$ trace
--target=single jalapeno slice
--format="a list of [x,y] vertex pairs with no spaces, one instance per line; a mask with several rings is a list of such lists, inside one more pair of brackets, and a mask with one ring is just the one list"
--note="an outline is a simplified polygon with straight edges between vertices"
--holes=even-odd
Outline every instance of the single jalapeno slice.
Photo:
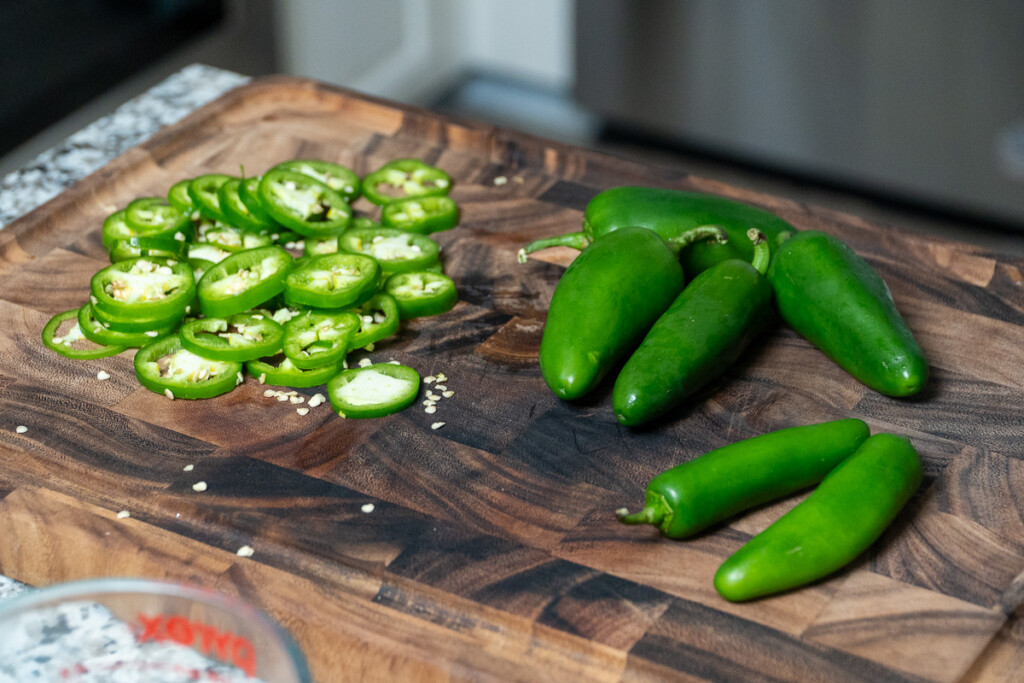
[[190,265],[194,262],[198,261],[202,261],[204,266],[203,271],[211,265],[218,263],[237,252],[225,248],[221,245],[203,242],[197,242],[189,245],[188,258]]
[[320,160],[291,160],[277,165],[273,168],[301,173],[324,183],[344,198],[349,203],[359,197],[361,184],[358,174],[348,167],[338,164]]
[[283,351],[296,367],[303,369],[309,369],[343,360],[349,348],[349,342],[360,324],[358,315],[350,312],[307,311],[285,323],[285,334],[283,342]]
[[276,227],[276,222],[263,206],[259,196],[259,184],[262,176],[244,177],[238,187],[239,198],[251,214],[261,222],[275,224]]
[[445,171],[429,165],[418,159],[398,159],[390,162],[365,177],[362,184],[363,196],[374,204],[383,205],[395,200],[407,197],[443,196],[451,192],[451,178]]
[[285,280],[284,299],[286,303],[303,305],[320,308],[341,308],[355,306],[370,298],[377,289],[381,278],[381,268],[376,260],[368,256],[356,254],[337,253],[308,257],[288,274]]
[[262,384],[300,388],[307,388],[322,385],[344,368],[341,360],[318,367],[306,370],[298,368],[281,352],[271,357],[246,362],[245,367],[249,375],[255,378]]
[[110,214],[104,221],[101,233],[101,241],[105,249],[109,252],[113,249],[118,240],[125,240],[137,237],[168,239],[175,239],[181,241],[187,241],[194,236],[194,229],[188,220],[181,229],[169,230],[162,230],[158,229],[145,231],[133,227],[127,221],[127,208]]
[[412,367],[395,364],[385,363],[343,370],[327,383],[328,394],[332,407],[339,416],[349,418],[371,418],[385,416],[405,409],[415,401],[419,390],[420,376]]
[[196,287],[202,311],[209,317],[226,317],[257,307],[283,291],[285,277],[291,268],[293,259],[286,251],[274,245],[237,252],[224,259],[206,271]]
[[138,318],[132,314],[126,314],[104,311],[96,306],[92,301],[92,315],[102,326],[118,332],[133,333],[147,332],[173,326],[178,326],[183,316],[188,314],[190,310],[190,305],[186,305],[185,310],[166,317],[153,318],[149,317]]
[[457,225],[460,216],[457,204],[449,196],[437,197],[413,197],[396,200],[384,205],[381,211],[381,221],[386,226],[422,234],[428,234],[451,229]]
[[191,231],[191,220],[188,214],[172,205],[164,197],[145,197],[130,202],[125,209],[125,221],[129,227],[133,229],[136,235],[155,236],[172,236],[177,232],[187,233]]
[[171,322],[150,330],[131,332],[123,332],[112,329],[95,317],[91,303],[87,303],[78,310],[78,324],[82,334],[91,341],[97,344],[128,347],[141,347],[176,331],[178,322],[177,317]]
[[352,210],[342,196],[323,183],[303,174],[280,169],[271,169],[261,179],[258,192],[263,207],[278,223],[304,236],[322,236],[342,233],[347,228],[351,218]]
[[188,193],[199,212],[207,218],[217,221],[227,222],[227,218],[221,207],[218,192],[221,186],[233,177],[223,174],[205,174],[192,179],[188,185]]
[[[77,319],[79,309],[74,309],[54,315],[44,327],[41,335],[43,343],[46,347],[68,358],[79,360],[85,360],[103,358],[118,354],[125,350],[127,346],[105,345],[97,345],[99,347],[83,348],[71,346],[77,342],[88,341],[82,331]],[[65,335],[57,336],[57,332],[63,323],[75,319],[74,323]]]
[[268,233],[274,230],[277,226],[276,222],[262,220],[252,213],[242,200],[240,196],[240,186],[243,181],[239,178],[232,178],[221,185],[218,191],[218,198],[220,207],[230,225],[243,231],[258,233]]
[[186,307],[194,297],[196,290],[195,280],[190,267],[182,261],[139,257],[118,262],[101,270],[92,277],[90,284],[93,305],[98,317],[102,315],[130,320],[162,320],[183,315]]
[[349,344],[351,349],[360,349],[394,334],[399,330],[400,318],[397,303],[391,295],[380,291],[355,310],[360,319],[360,326],[351,339]]
[[337,253],[338,249],[338,240],[337,236],[327,236],[323,237],[308,237],[303,240],[303,252],[304,256],[316,256]]
[[367,216],[361,215],[354,215],[349,225],[349,229],[368,228],[378,228],[383,227],[382,224],[374,220]]
[[171,398],[199,399],[213,397],[230,391],[244,380],[242,373],[243,363],[206,359],[182,347],[180,335],[172,335],[156,341],[140,349],[134,357],[134,369],[139,382],[148,389],[157,393],[162,393]]
[[396,300],[400,318],[404,320],[419,317],[438,315],[451,310],[458,301],[458,295],[454,282],[444,274],[425,271],[418,272],[396,273],[386,281],[384,291]]
[[110,261],[114,263],[132,258],[141,257],[184,260],[188,253],[189,245],[183,234],[181,239],[157,237],[134,237],[114,240],[110,250]]
[[284,328],[272,319],[259,313],[243,313],[227,317],[204,318],[188,321],[182,327],[180,333],[182,346],[196,354],[208,359],[242,362],[272,355],[280,351],[284,334]]
[[422,270],[438,262],[439,256],[439,246],[429,237],[392,228],[364,228],[362,229],[350,229],[340,236],[338,242],[340,251],[371,256],[379,262],[383,271],[392,273]]
[[217,245],[227,251],[232,252],[266,246],[273,244],[274,239],[271,233],[262,233],[252,232],[228,225],[221,224],[206,228],[197,243]]
[[188,191],[188,186],[192,179],[186,179],[176,183],[170,187],[167,196],[168,202],[191,218],[192,214],[196,209],[193,201]]

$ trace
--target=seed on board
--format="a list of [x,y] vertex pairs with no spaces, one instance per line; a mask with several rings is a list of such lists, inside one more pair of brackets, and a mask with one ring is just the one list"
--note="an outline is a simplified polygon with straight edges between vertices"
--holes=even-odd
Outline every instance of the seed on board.
[[199,481],[192,486],[193,490],[200,492],[206,491],[208,487],[206,481]]
[[309,399],[308,403],[309,407],[313,408],[317,407],[323,403],[326,399],[326,397],[320,393],[316,393]]
[[189,464],[183,467],[183,471],[188,472],[192,471],[194,468],[194,464]]
[[254,549],[248,545],[244,545],[236,551],[237,555],[241,557],[251,557],[254,553]]
[[365,503],[361,508],[362,512],[368,514],[373,512],[376,506],[372,503]]
[[432,424],[431,427],[432,430],[436,430],[439,429],[447,423],[440,421]]
[[166,397],[171,400],[174,400],[174,395],[172,391],[168,388],[165,388],[164,392],[163,392]]
[[446,390],[448,391],[443,391],[441,395],[446,398],[450,398],[454,395],[454,391],[450,390]]
[[289,396],[283,392],[278,391],[276,394],[276,397],[279,402],[285,402],[289,400]]
[[423,379],[424,384],[430,384],[434,383],[437,379],[435,376],[431,375]]
[[122,519],[129,518],[131,513],[127,510],[121,510],[116,515],[117,519]]
[[289,399],[290,403],[294,405],[303,403],[306,399],[302,396],[290,396]]
[[300,407],[296,409],[297,414],[301,416],[306,416],[309,412],[309,408],[307,407]]
[[368,358],[363,358],[358,362],[358,366],[361,367],[368,367],[372,365],[372,361]]
[[266,373],[261,373],[258,379],[259,384],[263,385],[266,381]]
[[494,178],[493,183],[494,185],[498,186],[506,184],[508,182],[508,178],[505,176],[498,176]]
[[431,406],[436,405],[436,401],[429,399],[427,399],[422,402],[422,405],[427,406]]
[[436,384],[438,385],[435,385],[434,389],[438,391],[444,391],[448,388],[445,385],[441,384]]
[[109,373],[105,372],[107,371],[100,370],[97,374],[97,379],[101,381],[107,380],[111,377]]
[[436,412],[436,406],[432,405],[428,406],[424,409],[424,413],[432,414]]
[[430,400],[437,402],[436,401],[440,400],[440,396],[431,392],[427,392],[426,397]]
[[22,425],[18,425],[20,426],[17,426],[15,431],[19,434],[23,434],[27,432],[28,430],[27,426]]
[[276,392],[272,389],[268,389],[263,392],[264,397],[273,397]]

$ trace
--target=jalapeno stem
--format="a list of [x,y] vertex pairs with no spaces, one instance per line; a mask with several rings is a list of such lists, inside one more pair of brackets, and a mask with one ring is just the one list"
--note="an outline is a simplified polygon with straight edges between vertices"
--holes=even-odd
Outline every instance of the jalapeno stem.
[[754,252],[751,264],[763,277],[766,273],[770,262],[771,250],[766,236],[760,231],[756,229],[749,229],[746,236],[750,239],[754,246]]
[[644,508],[634,513],[629,513],[628,508],[619,508],[615,513],[619,522],[629,525],[640,525],[649,524],[660,528],[667,517],[670,522],[672,510],[666,499],[660,494],[649,495]]
[[517,255],[517,261],[520,263],[526,263],[528,259],[528,254],[538,250],[559,246],[563,246],[573,248],[582,251],[591,241],[584,232],[580,231],[537,240],[520,249]]
[[728,242],[728,237],[726,232],[722,228],[715,226],[708,225],[694,228],[683,233],[676,237],[667,240],[670,247],[677,255],[686,247],[700,241],[713,238],[718,244],[724,244]]

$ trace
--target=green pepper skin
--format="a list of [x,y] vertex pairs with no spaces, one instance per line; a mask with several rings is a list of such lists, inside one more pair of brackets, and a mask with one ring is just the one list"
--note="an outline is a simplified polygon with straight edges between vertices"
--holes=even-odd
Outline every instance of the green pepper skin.
[[866,440],[854,454],[835,468],[806,499],[745,545],[721,565],[714,578],[714,586],[721,596],[731,601],[744,601],[795,588],[828,576],[854,560],[877,540],[920,485],[923,476],[921,463],[915,450],[907,439],[890,434],[876,434]]
[[671,248],[658,234],[644,228],[635,227],[621,229],[595,240],[570,264],[557,285],[552,298],[541,342],[539,361],[544,380],[555,394],[565,400],[579,399],[596,387],[611,368],[638,345],[649,328],[682,290],[684,282],[683,270]]
[[686,538],[743,511],[785,496],[818,483],[837,465],[855,452],[869,436],[869,428],[862,420],[850,418],[811,425],[788,428],[730,444],[672,468],[654,477],[645,490],[645,509],[630,515],[625,508],[616,512],[620,521],[627,524],[653,524],[667,537],[675,539]]
[[690,283],[656,322],[620,372],[613,390],[613,410],[619,422],[630,427],[642,425],[678,407],[689,397],[724,372],[736,361],[753,339],[763,331],[772,316],[772,290],[766,279],[748,262],[732,259],[718,264],[700,274]]
[[777,309],[787,323],[854,377],[869,387],[887,396],[904,397],[918,393],[927,381],[929,370],[923,351],[897,310],[886,284],[867,262],[838,238],[818,231],[805,231],[784,242],[777,250],[767,274],[775,294]]

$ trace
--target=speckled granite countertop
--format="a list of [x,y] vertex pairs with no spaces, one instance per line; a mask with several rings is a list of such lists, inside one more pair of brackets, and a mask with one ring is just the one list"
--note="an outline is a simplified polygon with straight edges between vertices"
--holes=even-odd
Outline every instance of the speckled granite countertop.
[[[43,153],[26,166],[10,173],[0,181],[0,229],[49,200],[132,147],[148,139],[157,132],[228,91],[248,82],[249,77],[196,63],[185,68],[71,136],[62,143]],[[25,585],[0,574],[0,600],[14,596],[28,589]]]

